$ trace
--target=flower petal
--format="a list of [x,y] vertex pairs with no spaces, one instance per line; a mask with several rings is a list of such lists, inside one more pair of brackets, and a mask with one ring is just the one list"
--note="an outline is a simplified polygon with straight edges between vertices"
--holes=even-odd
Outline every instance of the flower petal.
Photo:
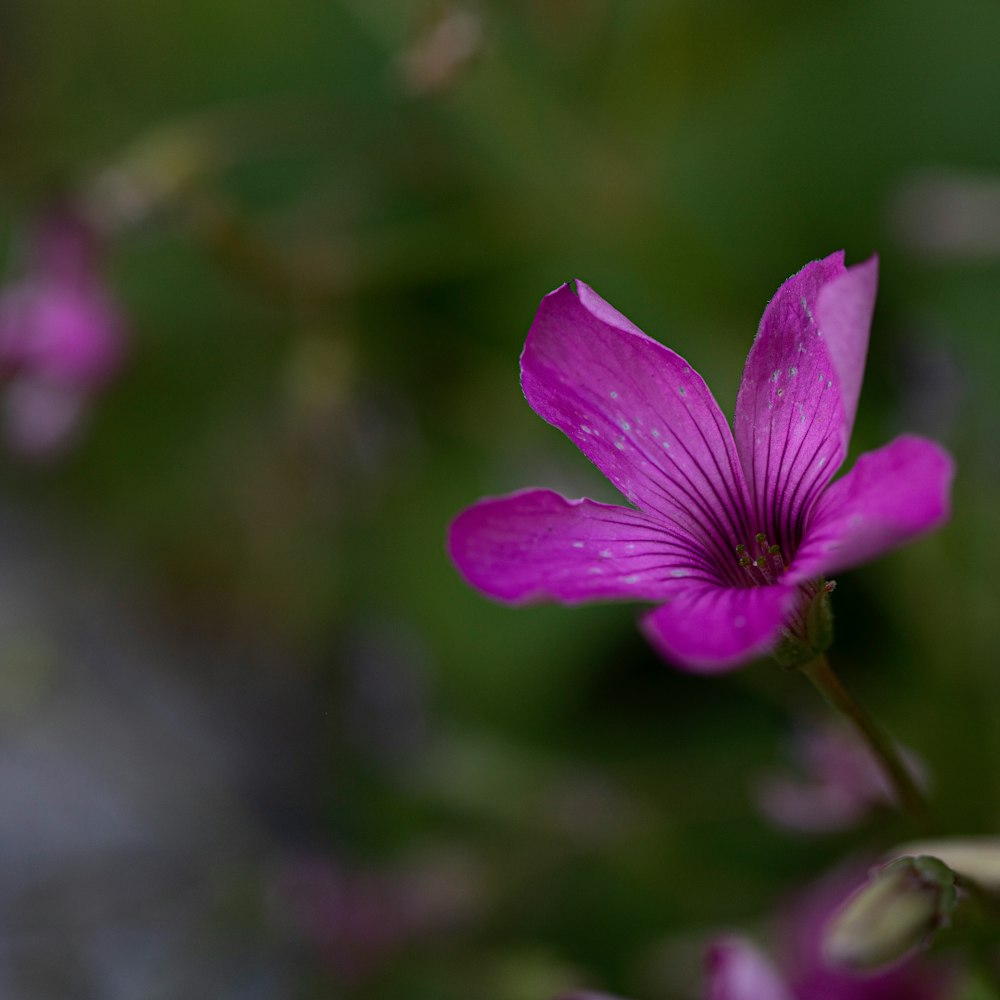
[[770,542],[780,544],[787,558],[798,547],[805,519],[822,490],[844,460],[860,388],[877,279],[877,259],[845,270],[842,252],[806,266],[783,284],[767,306],[748,358],[737,400],[734,424],[737,447],[750,490],[758,523]]
[[863,563],[943,524],[950,516],[950,488],[955,469],[950,455],[937,444],[919,437],[903,435],[881,448],[860,456],[852,470],[830,487],[819,502],[803,543],[785,577],[790,583],[839,571]]
[[483,500],[462,512],[451,525],[448,543],[450,554],[460,572],[478,590],[508,603],[523,603],[548,599],[568,603],[605,599],[661,600],[693,582],[719,581],[697,542],[642,512],[587,500],[568,500],[549,490],[531,490]]
[[769,959],[759,949],[746,939],[734,936],[717,940],[712,945],[707,955],[708,978],[708,1000],[793,1000],[792,994]]
[[542,418],[562,430],[589,457],[627,498],[643,510],[659,515],[701,543],[730,582],[739,583],[735,545],[750,543],[747,491],[729,426],[703,380],[681,357],[648,337],[581,282],[575,291],[566,284],[544,298],[529,334],[521,360],[523,389],[530,404]]
[[868,260],[849,268],[822,286],[818,294],[815,314],[818,328],[826,345],[836,373],[844,415],[844,447],[848,445],[854,421],[864,373],[870,330],[878,284],[878,258],[874,256]]
[[794,609],[797,598],[796,587],[770,586],[742,588],[726,588],[705,584],[685,588],[664,605],[648,614],[642,621],[643,630],[651,642],[668,660],[685,669],[706,673],[723,671],[740,665],[768,651],[773,647],[788,616]]

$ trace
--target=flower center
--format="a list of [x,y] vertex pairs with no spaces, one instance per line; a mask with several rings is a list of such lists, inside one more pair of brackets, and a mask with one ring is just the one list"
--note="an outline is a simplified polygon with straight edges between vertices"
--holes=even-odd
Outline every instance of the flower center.
[[773,584],[785,569],[785,562],[779,545],[769,543],[764,532],[757,532],[752,548],[742,543],[736,546],[736,553],[739,565],[753,587]]

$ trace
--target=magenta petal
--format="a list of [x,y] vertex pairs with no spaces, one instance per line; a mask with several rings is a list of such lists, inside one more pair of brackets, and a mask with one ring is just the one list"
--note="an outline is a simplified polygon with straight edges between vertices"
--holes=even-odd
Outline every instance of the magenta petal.
[[861,564],[941,525],[950,516],[950,488],[955,469],[952,458],[937,444],[919,437],[903,435],[881,448],[861,455],[852,470],[830,487],[819,503],[806,536],[788,575],[790,582],[835,572]]
[[797,590],[781,586],[738,588],[706,585],[686,588],[661,607],[649,613],[642,621],[643,630],[655,647],[668,659],[683,668],[697,672],[718,672],[741,665],[773,648],[783,625],[795,605]]
[[848,270],[844,268],[842,252],[806,266],[783,284],[767,306],[745,367],[734,419],[735,439],[761,530],[787,554],[796,549],[804,522],[820,493],[843,461],[859,392],[874,297],[877,265],[875,259]]
[[735,545],[749,542],[748,495],[729,426],[702,378],[679,356],[648,337],[585,285],[578,282],[576,292],[567,284],[545,297],[537,313],[522,356],[522,385],[528,401],[538,414],[565,433],[635,505],[677,527],[700,542],[725,574],[736,574]]
[[708,977],[708,1000],[793,1000],[792,994],[769,959],[748,940],[738,937],[728,937],[714,942],[707,955]]
[[864,373],[871,324],[878,284],[878,258],[874,257],[848,269],[822,286],[818,295],[815,315],[818,327],[825,342],[836,373],[844,415],[844,447],[848,445],[854,421]]
[[587,500],[568,500],[549,490],[531,490],[484,500],[463,511],[450,526],[449,552],[460,572],[476,588],[505,602],[518,603],[549,599],[567,603],[604,599],[660,600],[695,581],[718,581],[697,544],[642,512]]

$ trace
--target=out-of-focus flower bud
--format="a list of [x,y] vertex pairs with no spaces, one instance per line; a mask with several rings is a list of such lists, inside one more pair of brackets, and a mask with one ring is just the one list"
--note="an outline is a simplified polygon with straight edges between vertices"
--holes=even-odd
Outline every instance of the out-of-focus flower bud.
[[930,855],[940,860],[958,876],[970,880],[981,889],[1000,893],[1000,837],[986,836],[971,836],[921,841],[903,845],[891,852],[892,856],[899,857],[910,855]]
[[480,50],[483,42],[483,28],[481,16],[474,10],[457,4],[448,4],[400,57],[399,70],[405,91],[416,96],[443,93],[458,81]]
[[926,258],[971,260],[995,258],[1000,254],[1000,179],[994,174],[976,174],[962,171],[937,169],[918,173],[905,180],[889,200],[889,223],[901,245],[911,253]]
[[824,956],[830,963],[855,971],[873,970],[891,964],[924,945],[935,932],[948,923],[956,905],[957,895],[954,872],[938,858],[923,855],[901,857],[875,870],[867,883],[854,894],[828,924],[823,943]]
[[[771,771],[761,776],[753,788],[754,799],[761,812],[776,825],[801,833],[821,834],[847,829],[859,823],[878,806],[894,803],[894,793],[870,750],[860,742],[854,732],[839,722],[825,722],[804,726],[793,735],[790,747],[793,769]],[[917,784],[925,788],[928,783],[926,767],[908,748],[899,748],[901,756]],[[907,851],[898,853],[924,853],[939,856],[935,851]]]

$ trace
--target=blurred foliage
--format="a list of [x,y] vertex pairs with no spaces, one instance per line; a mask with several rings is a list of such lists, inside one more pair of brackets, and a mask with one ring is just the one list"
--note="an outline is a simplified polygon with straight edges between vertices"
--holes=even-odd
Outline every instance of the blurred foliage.
[[306,932],[288,930],[300,996],[530,1000],[582,983],[643,998],[695,996],[699,946],[716,928],[759,923],[790,888],[853,852],[871,855],[909,831],[889,814],[850,834],[800,840],[768,827],[747,792],[802,711],[819,712],[809,691],[769,661],[726,678],[691,678],[664,667],[636,634],[632,607],[503,609],[463,586],[442,552],[447,521],[477,496],[538,484],[611,500],[608,484],[528,409],[518,389],[516,359],[539,297],[577,274],[699,369],[730,413],[743,361],[767,296],[805,262],[844,246],[851,263],[880,252],[882,279],[854,453],[907,428],[939,437],[959,458],[954,523],[937,536],[839,581],[834,659],[851,685],[932,770],[935,798],[955,831],[996,831],[1000,793],[995,581],[999,532],[1000,253],[910,241],[900,193],[931,169],[1000,181],[996,3],[881,0],[812,6],[776,0],[517,0],[460,4],[363,0],[146,4],[9,0],[0,11],[0,220],[12,238],[50,198],[78,198],[108,227],[110,277],[132,321],[131,357],[73,452],[48,462],[4,461],[0,481],[5,501],[33,512],[97,566],[126,566],[171,628],[232,651],[279,650],[278,668],[250,655],[216,685],[294,691],[310,765],[291,791],[294,821],[267,815],[280,854],[308,846],[348,870],[393,872],[427,855],[461,860],[456,878],[469,893],[453,919],[393,942],[357,975]]

